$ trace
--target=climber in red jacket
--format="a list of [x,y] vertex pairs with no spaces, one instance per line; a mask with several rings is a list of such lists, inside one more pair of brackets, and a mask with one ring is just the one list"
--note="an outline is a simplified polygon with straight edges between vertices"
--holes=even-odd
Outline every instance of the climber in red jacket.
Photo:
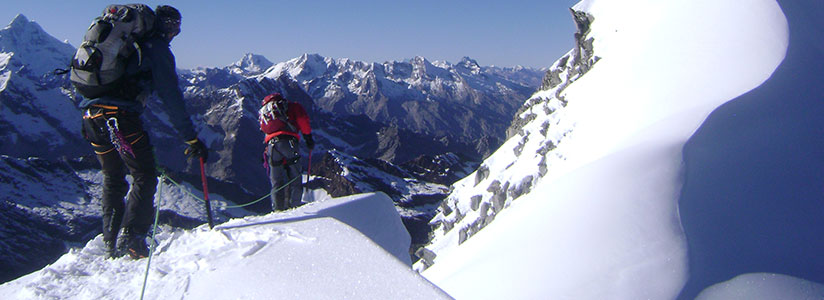
[[314,143],[311,133],[310,120],[303,106],[298,103],[288,101],[279,93],[273,93],[263,98],[262,105],[259,111],[259,121],[261,130],[266,134],[264,141],[266,145],[265,154],[272,190],[271,198],[273,211],[284,210],[301,205],[302,186],[300,158],[298,144],[301,134],[305,140],[311,154],[314,147]]

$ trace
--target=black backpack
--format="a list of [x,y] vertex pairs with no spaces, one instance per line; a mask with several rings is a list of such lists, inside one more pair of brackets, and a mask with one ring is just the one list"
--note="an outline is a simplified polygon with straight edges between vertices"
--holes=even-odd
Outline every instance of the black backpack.
[[124,80],[127,62],[134,54],[138,55],[138,61],[142,62],[142,54],[138,42],[149,37],[152,33],[155,21],[155,14],[150,7],[143,4],[126,4],[124,5],[110,5],[106,7],[101,16],[95,18],[85,34],[84,39],[73,58],[70,67],[70,80],[78,92],[86,98],[97,98],[107,94],[118,88]]

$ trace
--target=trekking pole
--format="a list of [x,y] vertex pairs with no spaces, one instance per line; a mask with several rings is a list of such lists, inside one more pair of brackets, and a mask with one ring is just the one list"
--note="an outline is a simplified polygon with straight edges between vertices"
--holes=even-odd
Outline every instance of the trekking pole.
[[203,188],[205,207],[207,215],[208,223],[211,230],[214,226],[212,215],[210,201],[208,195],[207,179],[205,173],[204,159],[201,156],[200,161],[200,165],[202,182]]

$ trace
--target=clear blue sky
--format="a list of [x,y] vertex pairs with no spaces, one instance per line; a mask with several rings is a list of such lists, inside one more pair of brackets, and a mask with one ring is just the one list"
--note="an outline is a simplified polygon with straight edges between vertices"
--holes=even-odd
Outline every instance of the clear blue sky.
[[[144,1],[153,8],[159,4],[169,4],[178,8],[183,15],[182,34],[171,44],[180,68],[191,68],[199,66],[222,67],[237,61],[246,53],[262,54],[276,64],[308,52],[334,58],[347,58],[369,62],[398,61],[421,55],[430,60],[458,61],[465,55],[477,60],[481,65],[547,67],[573,47],[574,22],[568,9],[578,0],[554,0],[462,1],[454,0],[384,1],[342,0],[282,1],[252,1],[248,0],[218,1],[181,0],[177,1]],[[73,1],[59,0],[19,0],[0,4],[0,26],[5,26],[19,13],[38,23],[50,34],[61,40],[67,40],[76,48],[92,19],[100,13],[106,5],[117,2],[93,0]]]

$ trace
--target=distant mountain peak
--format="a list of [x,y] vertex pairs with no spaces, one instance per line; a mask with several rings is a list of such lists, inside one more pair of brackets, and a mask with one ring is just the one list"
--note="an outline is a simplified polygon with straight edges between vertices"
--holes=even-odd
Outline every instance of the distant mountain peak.
[[313,78],[321,75],[326,72],[328,67],[327,58],[315,53],[311,54],[305,53],[300,56],[283,63],[276,65],[273,72],[269,72],[275,77],[278,77],[281,72],[286,69],[291,77],[298,79],[299,78]]
[[300,56],[301,60],[308,61],[308,60],[317,61],[321,61],[325,60],[325,57],[317,53],[304,53],[304,54]]
[[479,66],[478,62],[475,60],[467,56],[464,56],[461,60],[459,64],[466,65],[472,65]]
[[470,58],[466,56],[461,59],[461,61],[456,65],[462,67],[463,67],[469,70],[474,74],[478,74],[480,73],[482,68],[481,67],[476,60]]
[[29,23],[30,23],[29,19],[22,14],[17,14],[10,24],[9,23],[8,27],[13,27],[24,26]]
[[14,54],[13,59],[20,65],[28,65],[29,70],[37,76],[48,73],[56,68],[61,67],[65,68],[76,49],[69,44],[58,40],[44,31],[42,27],[37,23],[30,20],[22,14],[18,14],[7,26],[0,30],[0,52]]
[[270,61],[262,55],[252,53],[248,53],[239,61],[235,65],[243,67],[252,66],[271,66],[272,62]]
[[41,27],[35,22],[30,21],[29,19],[22,14],[17,14],[13,20],[5,27],[0,31],[0,41],[9,40],[9,39],[16,40],[21,39],[23,35],[28,35],[34,33],[40,33],[45,34]]
[[305,53],[295,60],[295,65],[300,66],[308,67],[317,66],[324,66],[328,65],[327,58],[316,53]]
[[264,72],[274,64],[262,55],[250,53],[246,53],[240,61],[236,62],[230,66],[234,73],[245,75],[254,75],[259,74]]
[[419,65],[430,64],[429,60],[422,56],[416,56],[411,59],[410,58],[410,63],[417,65]]

